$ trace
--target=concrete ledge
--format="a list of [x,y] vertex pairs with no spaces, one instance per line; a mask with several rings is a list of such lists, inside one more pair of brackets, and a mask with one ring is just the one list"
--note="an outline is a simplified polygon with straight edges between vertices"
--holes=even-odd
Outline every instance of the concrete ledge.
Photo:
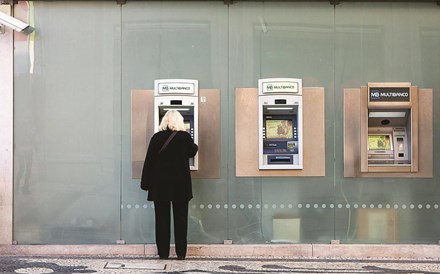
[[239,257],[245,256],[266,257],[312,257],[312,244],[280,244],[278,245],[188,245],[188,256],[198,256]]
[[[409,244],[395,245],[389,245],[343,244],[294,244],[254,245],[233,245],[213,244],[211,245],[189,245],[187,256],[194,256],[223,257],[291,257],[314,258],[369,259],[440,259],[440,245]],[[157,253],[155,244],[148,244],[146,245],[0,245],[0,255],[53,255],[98,256],[121,255],[155,256]],[[174,254],[174,247],[170,253]]]
[[146,251],[146,245],[0,245],[0,255],[145,255]]
[[349,258],[366,258],[364,259],[373,258],[396,259],[440,259],[440,245],[410,244],[393,245],[383,244],[384,245],[376,244],[341,244],[337,245],[315,244],[313,246],[313,257],[320,258],[328,257]]

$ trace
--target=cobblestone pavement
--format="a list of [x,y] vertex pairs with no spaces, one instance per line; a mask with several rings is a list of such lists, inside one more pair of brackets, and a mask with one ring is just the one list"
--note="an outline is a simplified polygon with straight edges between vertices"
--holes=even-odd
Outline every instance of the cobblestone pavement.
[[202,273],[206,274],[229,273],[255,274],[266,273],[276,273],[280,274],[291,273],[340,273],[344,274],[351,273],[357,274],[368,273],[415,273],[440,274],[440,261],[434,260],[416,260],[354,259],[316,259],[294,258],[235,258],[189,257],[184,262],[173,259],[167,260],[159,260],[153,257],[118,256],[104,257],[85,257],[79,256],[69,257],[61,256],[57,257],[53,256],[0,256],[0,273],[129,273],[184,273],[195,274]]

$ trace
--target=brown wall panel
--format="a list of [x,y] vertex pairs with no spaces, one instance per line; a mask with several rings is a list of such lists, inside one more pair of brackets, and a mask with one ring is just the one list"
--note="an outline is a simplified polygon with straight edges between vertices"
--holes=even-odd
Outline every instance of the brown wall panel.
[[383,178],[389,177],[402,178],[432,178],[433,174],[433,128],[432,119],[433,107],[432,103],[433,89],[418,89],[418,101],[419,107],[414,109],[418,112],[418,172],[412,172],[409,168],[398,170],[397,168],[395,172],[388,172],[380,168],[370,169],[370,172],[361,172],[361,101],[362,103],[360,89],[344,89],[344,177],[354,177]]
[[204,99],[204,103],[199,101],[199,150],[198,154],[199,158],[199,170],[191,172],[193,178],[208,179],[220,179],[220,164],[221,154],[220,150],[221,140],[221,131],[220,127],[221,123],[220,114],[220,90],[216,89],[201,89],[199,92],[199,98]]
[[154,133],[153,122],[154,124],[154,111],[153,107],[154,103],[154,90],[132,90],[132,110],[131,120],[132,128],[131,126],[132,142],[132,179],[140,179],[147,149],[149,141]]
[[[213,179],[220,178],[220,146],[221,142],[220,137],[220,91],[217,89],[201,89],[199,92],[199,98],[204,98],[204,102],[199,104],[199,150],[198,154],[199,160],[199,170],[191,172],[193,178]],[[142,171],[143,164],[149,141],[154,133],[154,129],[153,125],[154,121],[154,90],[132,90],[132,113],[131,117],[132,131],[132,179],[140,179]]]
[[240,88],[236,89],[236,176],[241,177],[276,176],[325,176],[325,114],[324,89],[320,87],[315,88],[303,87],[303,129],[304,133],[303,138],[303,160],[304,168],[301,170],[259,170],[258,165],[258,90],[255,88]]
[[356,177],[360,170],[359,170],[361,165],[360,161],[360,157],[361,137],[360,139],[361,129],[360,116],[361,110],[360,89],[344,89],[344,133],[343,131],[344,139],[344,177]]

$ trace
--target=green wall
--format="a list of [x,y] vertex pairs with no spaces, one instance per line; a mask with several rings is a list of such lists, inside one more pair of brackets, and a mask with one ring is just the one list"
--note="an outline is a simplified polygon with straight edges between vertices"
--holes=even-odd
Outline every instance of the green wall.
[[[276,243],[273,233],[273,219],[300,218],[300,243],[329,243],[333,238],[345,243],[437,243],[440,238],[439,134],[440,76],[440,7],[432,3],[342,3],[334,7],[326,2],[239,2],[228,6],[220,2],[129,1],[123,6],[110,1],[44,2],[35,1],[16,5],[15,9],[29,10],[36,29],[35,35],[28,38],[18,35],[15,42],[14,146],[14,239],[20,244],[77,244],[88,243],[111,244],[122,238],[128,243],[154,243],[154,210],[139,187],[139,181],[131,179],[131,89],[152,89],[154,79],[171,78],[198,79],[201,89],[215,88],[221,90],[221,179],[198,179],[193,181],[195,198],[190,203],[189,243],[221,243],[228,238],[239,244]],[[422,88],[433,88],[434,176],[429,179],[356,179],[343,177],[343,89],[381,82],[409,82]],[[235,177],[235,88],[256,87],[259,78],[290,77],[303,79],[303,87],[325,87],[325,177]],[[367,210],[380,213],[364,218]],[[367,236],[359,231],[369,227]]]

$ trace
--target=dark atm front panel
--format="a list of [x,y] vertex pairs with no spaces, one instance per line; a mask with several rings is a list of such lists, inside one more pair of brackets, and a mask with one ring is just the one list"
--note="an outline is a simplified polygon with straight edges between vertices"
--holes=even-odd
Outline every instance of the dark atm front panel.
[[294,162],[293,156],[298,154],[298,146],[297,123],[297,115],[290,116],[284,115],[277,116],[275,115],[265,115],[264,117],[263,142],[263,154],[267,156],[267,164],[274,165],[293,164]]
[[261,119],[260,138],[260,152],[259,169],[302,169],[302,154],[301,125],[302,121],[301,110],[301,96],[292,96],[283,99],[283,96],[277,95],[272,96],[260,96]]

